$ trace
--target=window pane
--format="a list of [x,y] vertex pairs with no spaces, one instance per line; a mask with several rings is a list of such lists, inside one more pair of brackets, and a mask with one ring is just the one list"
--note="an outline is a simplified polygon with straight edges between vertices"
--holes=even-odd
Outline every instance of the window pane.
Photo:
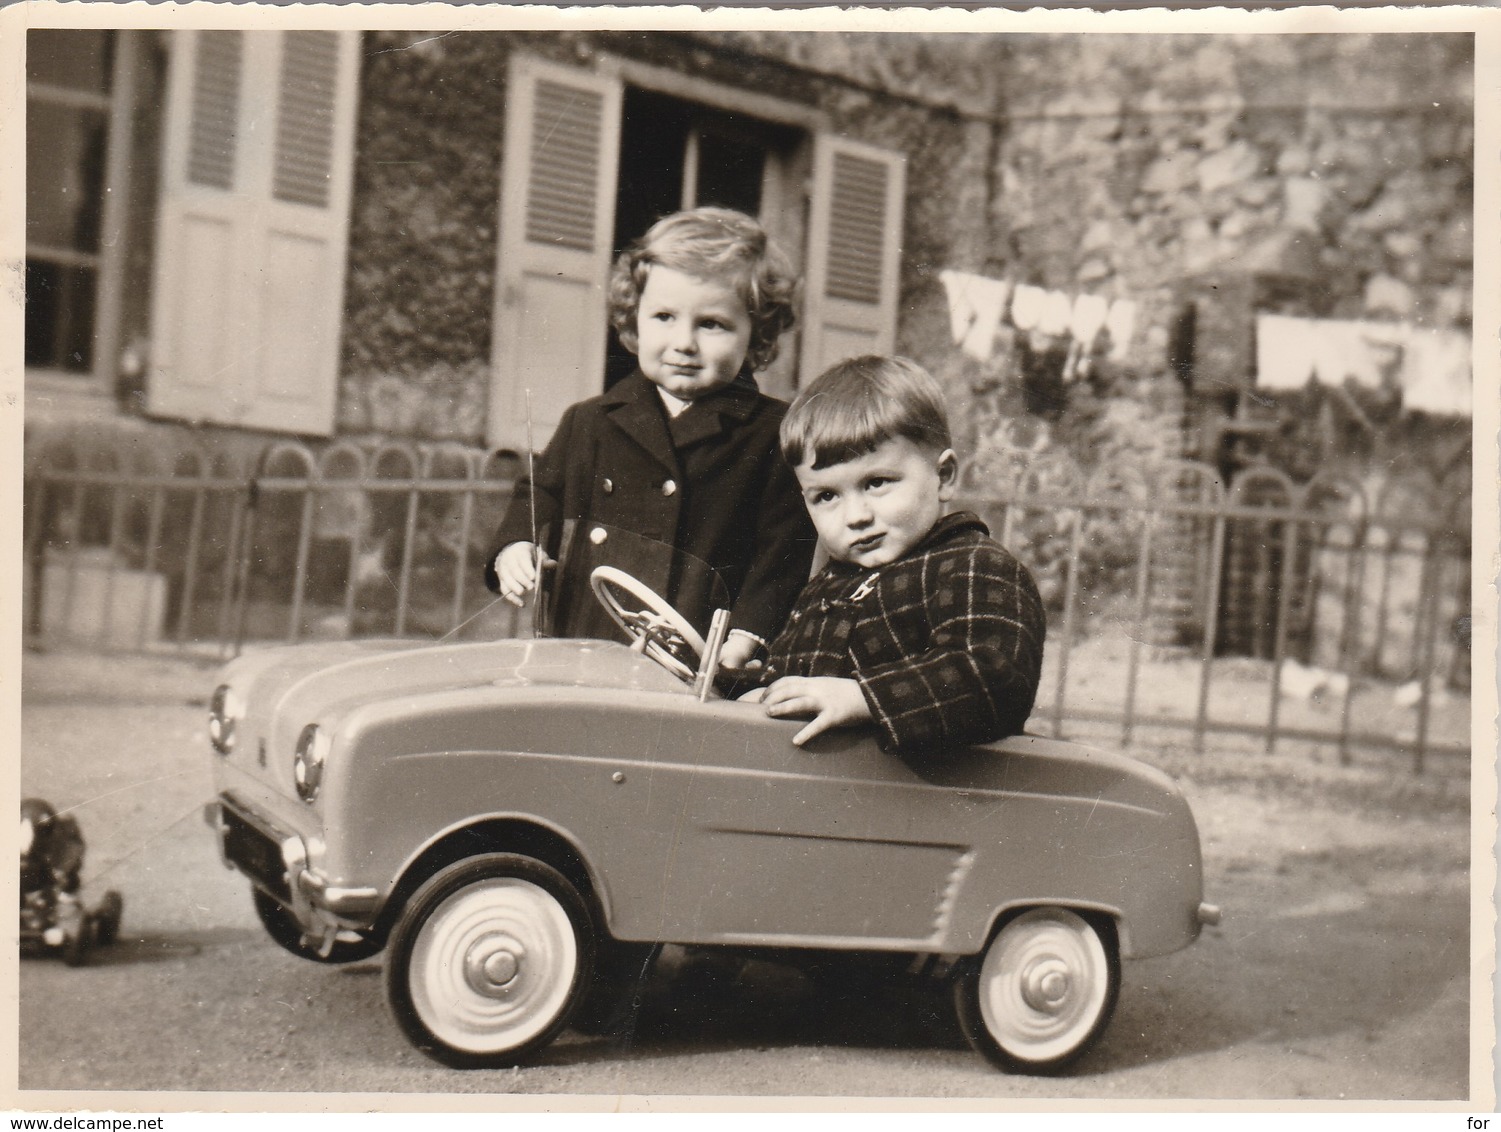
[[110,89],[114,32],[74,29],[37,29],[27,32],[27,77],[29,82],[37,82],[100,94],[108,93]]
[[711,132],[704,132],[700,137],[698,179],[696,200],[699,205],[716,205],[736,209],[754,216],[760,211],[761,182],[765,159],[764,149],[744,139],[733,139]]
[[104,112],[29,100],[27,110],[27,205],[26,228],[28,243],[89,253],[98,252],[103,204],[107,120]]
[[25,365],[89,373],[93,364],[92,330],[94,319],[95,270],[91,268],[66,267],[41,261],[28,260],[26,271],[25,316]]

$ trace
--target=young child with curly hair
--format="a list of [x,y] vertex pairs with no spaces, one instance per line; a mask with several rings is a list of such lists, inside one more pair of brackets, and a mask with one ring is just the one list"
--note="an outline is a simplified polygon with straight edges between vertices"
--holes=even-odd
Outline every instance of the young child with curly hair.
[[754,219],[732,210],[706,207],[673,214],[659,221],[616,260],[610,284],[610,317],[622,344],[638,356],[637,370],[604,393],[569,408],[531,474],[518,483],[486,568],[486,585],[517,605],[538,583],[539,554],[532,534],[573,521],[567,553],[545,546],[567,562],[550,595],[554,632],[564,636],[619,638],[619,631],[593,598],[587,581],[594,567],[607,563],[629,572],[675,606],[703,634],[717,605],[728,603],[732,621],[721,663],[738,668],[755,656],[781,624],[810,570],[815,538],[794,477],[779,453],[779,429],[788,405],[759,391],[753,374],[775,358],[780,337],[794,325],[798,280],[789,261]]

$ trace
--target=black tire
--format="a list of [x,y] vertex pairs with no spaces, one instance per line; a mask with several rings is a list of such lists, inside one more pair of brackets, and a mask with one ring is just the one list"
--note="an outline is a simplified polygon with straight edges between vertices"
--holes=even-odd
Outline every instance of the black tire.
[[107,890],[94,914],[94,932],[96,942],[104,947],[114,943],[118,937],[123,914],[123,899],[118,891]]
[[421,886],[401,914],[392,934],[386,968],[386,998],[399,1026],[414,1045],[436,1061],[457,1068],[486,1068],[516,1065],[548,1044],[566,1026],[592,979],[595,945],[592,921],[585,904],[570,882],[552,867],[526,856],[497,853],[473,857],[446,867]]
[[619,1037],[628,1035],[634,1028],[641,1005],[645,986],[661,950],[661,944],[623,942],[601,937],[598,941],[593,976],[571,1019],[570,1025],[577,1032],[593,1036]]
[[954,1001],[959,1023],[970,1044],[1006,1072],[1037,1074],[1057,1073],[1082,1055],[1106,1028],[1115,1007],[1121,983],[1117,933],[1110,919],[1056,907],[1041,907],[1014,913],[999,924],[984,952],[965,961],[955,974]]
[[252,892],[255,910],[261,923],[272,940],[286,951],[303,959],[324,964],[347,964],[370,958],[382,950],[384,942],[379,936],[367,936],[357,941],[349,940],[337,940],[327,956],[303,941],[301,928],[289,910],[272,897],[256,887]]

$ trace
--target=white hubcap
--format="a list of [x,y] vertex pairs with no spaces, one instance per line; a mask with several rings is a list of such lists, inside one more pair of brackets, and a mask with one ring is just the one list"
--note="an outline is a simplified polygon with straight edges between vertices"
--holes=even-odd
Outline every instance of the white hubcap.
[[453,1048],[478,1053],[501,1052],[522,1045],[551,1025],[566,1004],[578,961],[576,936],[566,910],[544,889],[520,878],[498,877],[471,884],[446,898],[424,922],[409,958],[411,998],[418,1015],[432,1033]]
[[1088,1037],[1105,1006],[1110,978],[1108,957],[1097,933],[1078,915],[1063,909],[1035,909],[1012,920],[1002,929],[985,954],[980,973],[979,1002],[986,1029],[1008,1054],[1022,1060],[1044,1062],[1068,1054]]
[[494,997],[503,997],[507,986],[517,978],[524,950],[518,942],[506,936],[500,935],[481,940],[471,948],[465,959],[466,981],[476,992]]

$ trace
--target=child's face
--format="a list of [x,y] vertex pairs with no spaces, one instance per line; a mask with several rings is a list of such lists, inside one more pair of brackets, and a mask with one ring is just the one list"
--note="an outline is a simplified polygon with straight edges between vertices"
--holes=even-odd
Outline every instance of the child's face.
[[706,278],[700,278],[659,264],[650,268],[637,311],[638,364],[644,376],[671,394],[691,401],[733,381],[744,362],[751,336],[751,320],[746,307],[732,283]]
[[901,436],[884,440],[874,451],[815,471],[811,454],[796,471],[806,506],[823,545],[832,558],[871,568],[887,565],[901,557],[927,534],[943,515],[943,504],[953,496],[957,474],[957,460],[952,448],[936,454]]

